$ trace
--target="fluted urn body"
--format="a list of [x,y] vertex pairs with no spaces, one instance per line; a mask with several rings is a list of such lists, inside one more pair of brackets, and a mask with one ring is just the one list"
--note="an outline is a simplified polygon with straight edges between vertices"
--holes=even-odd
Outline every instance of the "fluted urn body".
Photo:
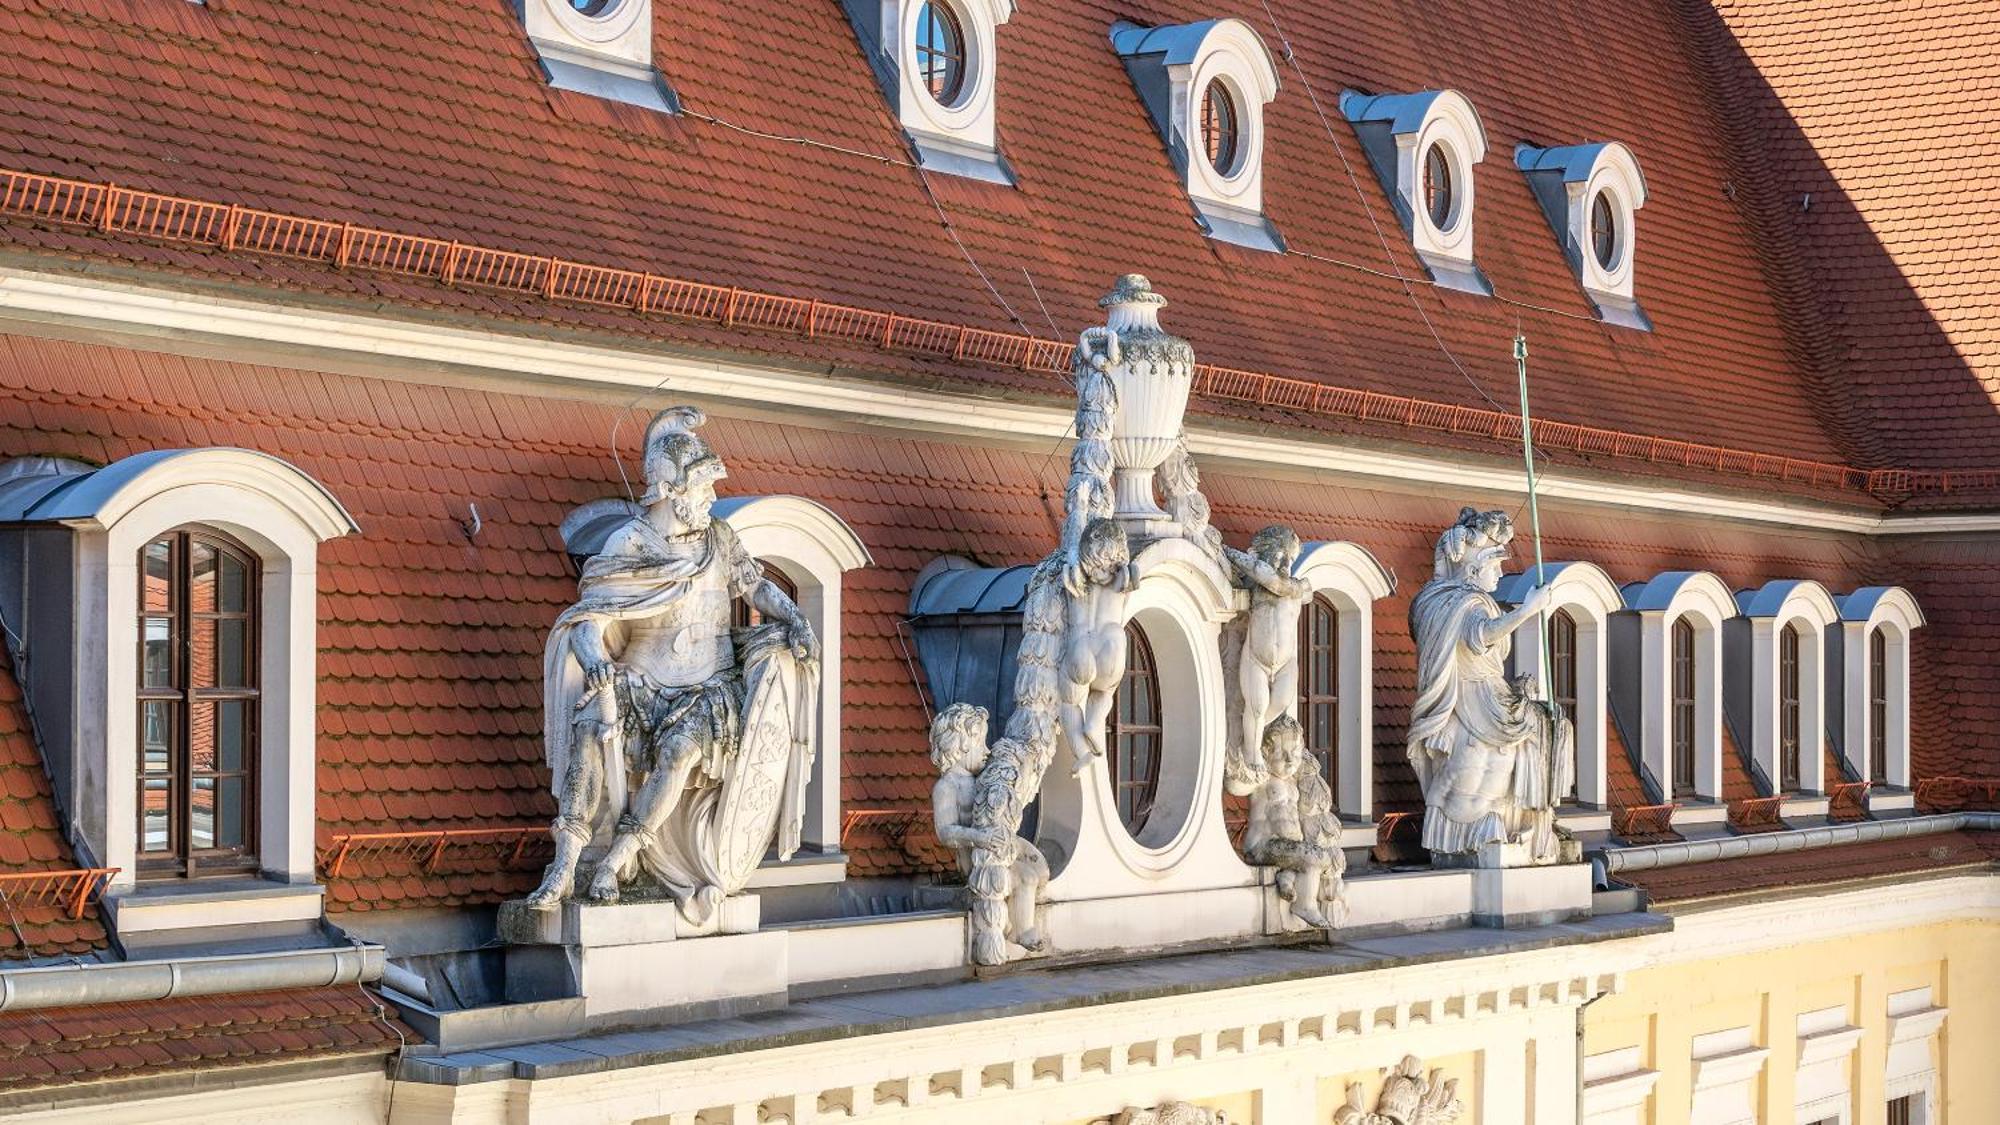
[[1173,450],[1179,436],[1193,378],[1194,356],[1191,344],[1162,330],[1157,317],[1166,302],[1142,275],[1128,274],[1098,303],[1108,313],[1105,327],[1087,331],[1079,342],[1076,361],[1078,383],[1099,374],[1116,390],[1117,409],[1111,423],[1110,444],[1115,471],[1116,517],[1133,532],[1159,534],[1170,526],[1169,516],[1158,506],[1153,483],[1154,472]]

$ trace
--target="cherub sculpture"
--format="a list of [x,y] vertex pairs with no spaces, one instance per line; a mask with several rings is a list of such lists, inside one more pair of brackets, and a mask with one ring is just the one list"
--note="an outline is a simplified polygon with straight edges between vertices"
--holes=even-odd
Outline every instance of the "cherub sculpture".
[[1211,506],[1200,489],[1200,474],[1190,452],[1186,435],[1182,433],[1157,472],[1164,509],[1172,519],[1179,535],[1219,560],[1225,550],[1220,532],[1210,524]]
[[1254,761],[1258,742],[1270,721],[1285,712],[1298,691],[1298,619],[1304,604],[1313,591],[1309,583],[1291,573],[1302,547],[1298,535],[1288,527],[1273,525],[1256,532],[1248,553],[1223,545],[1222,552],[1238,580],[1250,593],[1250,610],[1237,628],[1241,635],[1234,668],[1231,755],[1238,764]]
[[1514,629],[1547,609],[1549,590],[1536,588],[1510,613],[1492,597],[1510,550],[1513,524],[1505,512],[1479,512],[1468,506],[1437,541],[1434,576],[1412,600],[1409,621],[1418,656],[1418,693],[1408,731],[1408,756],[1422,786],[1426,806],[1421,843],[1436,855],[1471,856],[1487,846],[1526,843],[1532,863],[1557,863],[1562,849],[1553,814],[1575,773],[1571,724],[1547,701],[1534,699],[1533,677],[1508,678],[1505,670]]
[[[586,846],[610,838],[587,891],[593,901],[613,902],[643,868],[676,901],[689,921],[704,922],[722,898],[739,890],[776,836],[781,855],[797,848],[810,766],[818,641],[805,617],[710,509],[726,469],[696,430],[706,420],[698,409],[682,407],[661,411],[646,432],[644,464],[648,488],[641,501],[582,568],[579,600],[556,619],[545,649],[545,741],[558,807],[554,858],[526,906],[550,909],[570,896]],[[732,598],[746,598],[769,623],[742,632],[732,629]]]
[[1350,1083],[1347,1088],[1347,1103],[1334,1111],[1332,1125],[1449,1125],[1462,1115],[1465,1106],[1456,1096],[1457,1079],[1442,1079],[1442,1070],[1434,1069],[1426,1075],[1421,1060],[1407,1054],[1400,1064],[1387,1075],[1372,1112],[1366,1108],[1365,1091],[1360,1083]]
[[994,869],[1005,869],[1006,880],[993,888],[1004,908],[997,919],[1006,942],[1030,954],[1047,948],[1040,917],[1050,871],[1045,857],[1033,843],[1017,835],[1006,821],[1004,805],[1011,799],[1015,779],[996,772],[983,792],[979,787],[980,776],[990,760],[987,742],[988,714],[984,708],[962,702],[953,704],[938,715],[931,729],[931,758],[940,775],[932,791],[934,825],[939,841],[955,851],[961,872],[971,878],[976,874],[975,849],[985,852]]
[[1244,854],[1254,864],[1277,868],[1277,890],[1295,917],[1309,927],[1330,929],[1338,925],[1346,913],[1344,890],[1345,857],[1340,845],[1340,827],[1332,806],[1332,794],[1320,772],[1319,764],[1304,748],[1303,731],[1295,718],[1282,714],[1266,726],[1262,741],[1261,783],[1250,791],[1250,815],[1243,840]]
[[1067,591],[1062,649],[1061,723],[1071,754],[1072,771],[1079,775],[1104,753],[1103,732],[1126,668],[1127,654],[1124,613],[1130,558],[1128,541],[1122,526],[1106,518],[1088,524],[1080,540],[1078,562],[1084,585],[1080,591]]

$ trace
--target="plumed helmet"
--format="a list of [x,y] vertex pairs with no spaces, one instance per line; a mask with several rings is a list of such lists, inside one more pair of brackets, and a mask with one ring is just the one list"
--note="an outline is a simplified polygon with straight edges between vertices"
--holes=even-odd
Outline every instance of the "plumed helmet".
[[682,492],[699,483],[716,481],[726,476],[726,469],[695,430],[706,423],[705,413],[696,407],[684,405],[663,409],[648,426],[645,437],[643,468],[649,486],[641,503],[654,504],[672,494]]

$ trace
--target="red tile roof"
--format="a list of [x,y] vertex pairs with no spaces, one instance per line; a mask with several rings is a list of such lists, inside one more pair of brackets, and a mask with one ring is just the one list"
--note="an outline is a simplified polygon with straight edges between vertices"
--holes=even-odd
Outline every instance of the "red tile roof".
[[1991,867],[2000,856],[2000,831],[1961,831],[1889,840],[1883,840],[1621,873],[1615,878],[1643,889],[1652,903],[1676,903],[1770,890],[1832,884],[1888,876],[1963,867]]
[[[505,9],[432,1],[393,12],[353,0],[304,6],[249,0],[162,15],[123,0],[54,7],[4,0],[0,20],[11,67],[0,70],[0,164],[747,287],[794,293],[977,327],[1069,331],[1086,321],[1110,276],[1140,267],[1179,302],[1174,323],[1215,363],[1445,402],[1511,401],[1509,342],[1518,325],[1533,342],[1542,417],[1824,461],[1847,459],[1821,415],[1828,399],[1789,353],[1783,311],[1765,286],[1758,244],[1727,202],[1728,176],[1669,2],[1555,8],[1460,0],[1426,12],[1351,7],[1285,12],[1298,64],[1268,112],[1267,210],[1298,254],[1278,257],[1215,243],[1198,233],[1160,143],[1105,35],[1116,16],[1170,22],[1237,13],[1268,29],[1263,7],[1156,0],[1136,9],[1084,3],[1024,11],[1001,31],[1000,139],[1021,186],[1009,189],[914,173],[851,30],[837,6],[680,4],[656,12],[655,54],[691,114],[664,116],[546,88],[518,24]],[[1479,106],[1494,155],[1479,170],[1481,264],[1500,292],[1535,308],[1420,287],[1414,299],[1380,270],[1420,273],[1390,219],[1389,199],[1364,167],[1350,186],[1339,161],[1362,159],[1342,124],[1329,137],[1305,96],[1306,79],[1325,102],[1345,87],[1387,90],[1453,85]],[[1596,325],[1509,153],[1517,140],[1550,143],[1604,137],[1632,142],[1652,188],[1641,222],[1639,294],[1658,330],[1648,335]],[[289,263],[8,224],[0,234],[22,247],[122,260],[228,280],[771,351],[796,347],[691,327],[653,328],[624,314]],[[1005,314],[954,245],[958,236],[1023,323]],[[775,79],[762,36],[783,25],[788,62]],[[716,120],[825,144],[762,139]],[[1419,304],[1469,376],[1436,347]],[[1563,54],[1559,82],[1548,67],[1557,44],[1589,44]],[[1389,224],[1387,257],[1371,232],[1371,219]]]
[[1830,375],[1846,412],[1864,428],[1864,456],[1917,466],[1960,466],[1988,457],[2000,438],[2000,321],[1993,298],[2000,269],[2000,196],[1961,187],[2000,179],[2000,67],[2000,10],[1988,0],[1949,0],[1831,3],[1808,0],[1718,0],[1688,5],[1706,43],[1732,136],[1756,158],[1746,162],[1745,196],[1770,247],[1767,259],[1808,277],[1791,322],[1823,333],[1816,364]]
[[[326,544],[320,559],[319,802],[322,844],[343,833],[544,824],[551,813],[540,743],[540,654],[546,628],[576,589],[555,529],[575,504],[619,492],[618,471],[604,445],[618,412],[601,404],[429,386],[13,336],[0,338],[0,456],[34,452],[109,461],[144,449],[233,443],[281,454],[324,483],[354,514],[363,531]],[[1002,565],[1039,558],[1056,536],[1063,462],[1042,452],[980,447],[909,437],[882,437],[718,417],[709,435],[732,469],[728,489],[739,494],[794,493],[821,501],[855,528],[878,564],[846,576],[843,797],[848,807],[923,810],[933,777],[926,753],[926,719],[898,629],[915,572],[941,553]],[[1428,573],[1435,532],[1456,516],[1456,501],[1211,472],[1207,478],[1218,524],[1237,542],[1268,522],[1289,521],[1307,538],[1348,538],[1367,546],[1400,578],[1399,592],[1376,606],[1376,801],[1386,811],[1419,805],[1401,742],[1414,680],[1406,604]],[[1892,541],[1898,561],[1876,560],[1874,542],[1642,514],[1608,518],[1599,510],[1552,502],[1543,507],[1548,557],[1593,559],[1622,581],[1689,566],[1712,569],[1737,588],[1784,576],[1813,578],[1838,591],[1878,579],[1877,567],[1907,572],[1920,603],[1932,606],[1933,582],[1957,581],[1916,543]],[[495,900],[520,891],[532,869],[478,863],[434,873],[382,856],[331,886],[331,910]],[[1945,628],[1944,611],[1920,636],[1917,696],[1940,723],[1985,705],[1970,678],[2000,625],[1954,608],[1965,626]],[[855,874],[941,867],[926,833],[857,831]],[[1964,723],[1947,743],[1941,727],[1918,727],[1920,761],[2000,755],[2000,733]],[[1931,664],[1968,670],[1943,696],[1928,681]],[[485,527],[470,541],[458,521],[476,498]]]
[[[58,824],[49,778],[32,732],[7,645],[0,645],[0,875],[17,875],[74,870],[74,854]],[[0,961],[83,954],[104,949],[109,944],[94,900],[85,905],[79,918],[63,903],[41,897],[21,902],[21,881],[0,880]]]
[[82,1082],[114,1083],[190,1070],[361,1055],[388,1057],[403,1040],[418,1038],[396,1020],[395,1012],[355,985],[183,998],[0,1013],[0,1094]]

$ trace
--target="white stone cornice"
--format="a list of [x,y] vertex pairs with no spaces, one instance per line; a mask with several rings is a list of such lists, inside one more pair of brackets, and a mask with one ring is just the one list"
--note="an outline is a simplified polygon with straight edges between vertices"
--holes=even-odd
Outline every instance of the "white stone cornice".
[[[378,377],[521,391],[537,384],[618,396],[672,388],[676,395],[830,422],[1041,445],[1061,439],[1072,421],[1071,412],[1058,406],[661,353],[421,323],[17,269],[0,269],[0,327],[33,335],[57,327],[67,336],[129,346],[244,357],[249,362],[285,363]],[[1575,477],[1544,469],[1540,495],[1551,500],[1859,534],[1992,532],[2000,529],[2000,514],[1909,517],[1876,515],[1853,506],[1758,498],[1693,485]],[[1195,427],[1189,437],[1195,453],[1258,472],[1333,474],[1363,481],[1445,486],[1460,494],[1520,495],[1525,483],[1514,469],[1466,463],[1445,454],[1388,450],[1318,438],[1274,436]]]
[[1928,1006],[1913,1011],[1892,1014],[1888,1016],[1889,1038],[1890,1043],[1900,1043],[1923,1039],[1935,1034],[1949,1014],[1948,1007]]
[[1988,874],[1965,875],[1911,880],[1844,891],[1822,891],[1807,898],[1766,899],[1734,905],[1675,912],[1673,931],[1641,940],[1649,966],[1720,958],[1883,931],[1958,920],[2000,921],[2000,879]]
[[1803,1068],[1843,1057],[1852,1052],[1864,1034],[1864,1029],[1850,1025],[1846,1025],[1827,1030],[1798,1036],[1798,1052],[1797,1067]]

